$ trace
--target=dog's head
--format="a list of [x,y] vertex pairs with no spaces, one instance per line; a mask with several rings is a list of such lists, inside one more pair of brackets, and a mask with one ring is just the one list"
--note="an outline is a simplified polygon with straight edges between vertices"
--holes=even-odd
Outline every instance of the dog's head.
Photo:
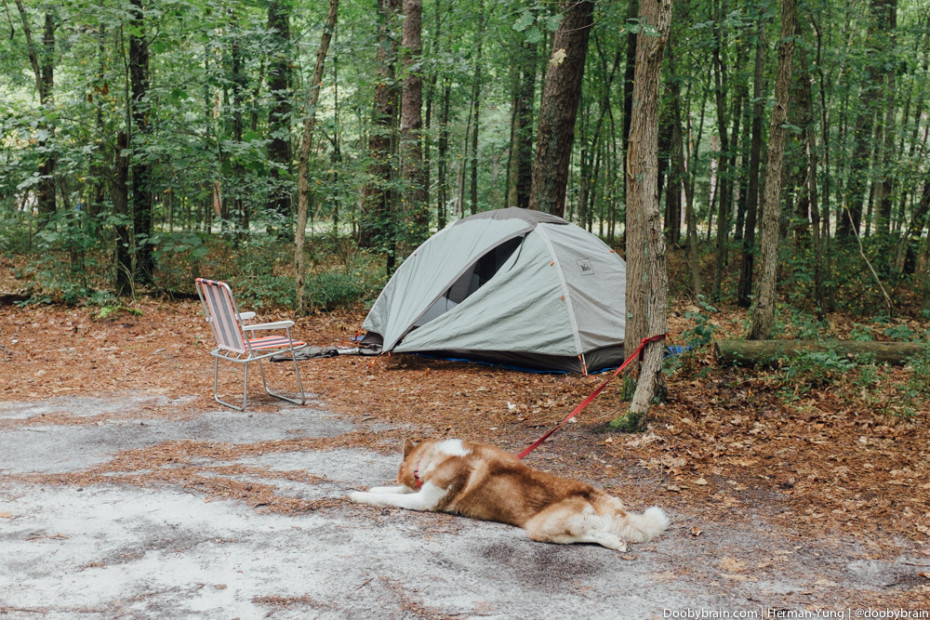
[[421,486],[419,478],[418,463],[425,441],[408,438],[404,440],[403,451],[403,457],[398,471],[397,480],[400,484],[404,485],[412,489],[417,489]]

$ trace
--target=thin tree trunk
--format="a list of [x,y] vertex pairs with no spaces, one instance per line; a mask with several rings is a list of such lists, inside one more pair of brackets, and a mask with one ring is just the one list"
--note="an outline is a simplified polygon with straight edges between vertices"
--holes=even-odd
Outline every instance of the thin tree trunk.
[[242,68],[241,34],[238,17],[233,8],[231,58],[232,103],[233,111],[233,139],[237,146],[237,152],[231,157],[233,165],[233,197],[235,214],[238,218],[238,237],[242,237],[248,233],[250,217],[243,198],[245,183],[245,171],[240,153],[243,140],[243,94],[247,85],[247,76]]
[[515,158],[515,179],[513,183],[515,196],[512,204],[524,208],[529,208],[532,188],[533,150],[533,113],[536,88],[537,62],[537,45],[525,42],[520,46],[520,55],[517,90],[514,100],[515,105],[514,118],[514,146],[512,150]]
[[310,187],[309,178],[309,161],[316,116],[316,110],[323,78],[325,60],[336,23],[339,0],[330,0],[329,8],[317,53],[307,104],[307,117],[304,124],[301,142],[298,169],[298,210],[295,234],[296,309],[298,313],[304,314],[306,310],[304,245],[308,215]]
[[858,235],[863,222],[863,204],[867,198],[872,196],[869,183],[869,165],[875,140],[876,119],[880,119],[878,107],[883,99],[883,83],[885,75],[884,61],[885,29],[888,25],[885,19],[885,4],[890,0],[870,0],[869,23],[867,38],[868,44],[866,78],[860,96],[862,100],[855,124],[854,146],[844,207],[848,209],[849,217],[842,217],[838,223],[837,237],[852,238]]
[[439,229],[445,228],[447,221],[448,183],[448,157],[450,126],[451,86],[449,79],[445,78],[440,108],[439,131],[437,150],[437,225]]
[[391,274],[396,263],[396,251],[395,195],[391,187],[394,177],[398,92],[395,82],[395,65],[397,53],[397,42],[394,35],[401,0],[379,0],[379,16],[376,77],[371,134],[369,138],[370,175],[372,179],[364,191],[363,213],[359,223],[360,231],[360,243],[362,247],[376,249],[386,254],[386,271]]
[[289,4],[283,0],[270,0],[267,11],[267,24],[273,46],[269,63],[269,89],[273,103],[268,115],[268,132],[271,137],[267,147],[269,162],[269,191],[266,208],[270,214],[269,231],[285,231],[289,225],[292,209],[290,178],[292,150],[290,136],[291,96],[291,71],[292,55],[289,19],[290,13]]
[[779,226],[781,211],[780,204],[787,118],[792,71],[792,60],[795,42],[794,37],[796,30],[796,0],[782,0],[782,18],[775,92],[775,102],[770,123],[763,210],[761,250],[761,272],[759,294],[754,309],[751,329],[747,339],[758,340],[770,338],[774,323],[776,278],[778,262]]
[[[883,76],[886,111],[883,120],[880,114],[876,115],[881,119],[882,143],[878,146],[879,153],[877,159],[878,178],[875,184],[876,221],[875,232],[881,236],[888,236],[891,232],[892,198],[894,183],[893,167],[896,156],[894,152],[894,131],[896,112],[895,70],[889,70]],[[880,35],[884,40],[881,46],[886,55],[894,52],[895,31],[897,23],[897,0],[884,0],[881,9]]]
[[129,222],[129,192],[128,181],[130,164],[128,155],[129,141],[127,133],[121,131],[117,135],[114,173],[112,178],[111,195],[113,205],[115,242],[115,275],[114,286],[117,297],[124,297],[133,294],[132,273],[132,243]]
[[724,40],[725,34],[722,25],[727,7],[721,7],[720,0],[714,0],[715,24],[715,44],[713,55],[715,98],[720,146],[717,162],[717,217],[715,270],[711,293],[713,300],[719,300],[723,271],[726,259],[732,191],[731,187],[733,172],[730,166],[730,138],[727,114],[727,105],[729,84],[726,61],[724,51],[726,44]]
[[149,284],[153,283],[154,257],[150,241],[153,223],[152,167],[143,151],[150,128],[150,113],[147,98],[149,86],[149,54],[143,0],[131,0],[130,7],[129,69],[132,95],[131,100],[132,133],[130,140],[133,157],[131,166],[132,186],[133,233],[135,240],[134,278],[139,282]]
[[429,231],[429,214],[427,198],[426,171],[423,160],[422,101],[422,75],[421,70],[422,52],[421,24],[423,7],[422,0],[403,0],[403,11],[404,15],[401,46],[404,75],[402,82],[402,95],[400,131],[401,149],[401,173],[404,183],[404,219],[413,225],[408,242],[415,247],[427,239]]
[[[40,48],[33,39],[31,27],[22,0],[16,0],[16,5],[22,21],[24,35],[26,39],[28,57],[34,74],[40,105],[44,108],[53,105],[54,75],[55,32],[54,17],[49,11],[44,14],[43,40]],[[48,139],[45,135],[52,136],[56,127],[44,119],[38,128],[46,130],[38,133],[44,135],[37,142],[38,151],[43,154],[39,167],[38,202],[37,207],[41,219],[46,220],[57,211],[55,170],[58,163],[53,149],[47,149]]]
[[[483,55],[483,43],[484,37],[478,37],[474,66],[473,81],[472,85],[471,130],[470,137],[471,141],[469,162],[470,180],[469,192],[470,196],[470,214],[476,214],[478,210],[478,167],[479,159],[478,154],[480,119]],[[485,7],[484,0],[479,0],[478,32],[483,32],[487,17],[485,13]],[[464,202],[464,184],[463,186],[463,204]]]
[[746,217],[743,237],[741,269],[737,292],[737,305],[746,308],[751,306],[754,261],[757,250],[755,240],[758,205],[760,169],[762,145],[762,126],[765,102],[762,96],[763,88],[766,44],[764,39],[765,29],[765,20],[760,17],[757,30],[757,41],[755,56],[751,137],[746,204]]
[[[633,112],[633,101],[634,79],[636,60],[636,47],[638,36],[632,29],[628,29],[626,37],[624,77],[623,86],[623,122],[622,126],[620,162],[625,168],[629,146],[631,120]],[[627,23],[633,22],[637,18],[639,11],[639,0],[628,0],[626,19]],[[627,185],[625,179],[620,188],[623,193],[622,202],[626,205],[627,199]]]

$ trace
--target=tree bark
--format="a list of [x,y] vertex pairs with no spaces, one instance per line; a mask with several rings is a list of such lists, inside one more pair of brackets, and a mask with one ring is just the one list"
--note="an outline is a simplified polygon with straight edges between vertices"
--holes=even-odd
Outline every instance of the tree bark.
[[720,0],[714,0],[715,34],[715,46],[713,50],[713,67],[715,102],[720,146],[717,161],[717,221],[714,277],[711,290],[711,297],[715,300],[719,299],[726,254],[730,216],[730,210],[732,194],[731,187],[733,172],[729,167],[730,147],[730,135],[728,129],[727,106],[728,96],[728,77],[724,50],[726,45],[723,27],[725,8],[720,6]]
[[883,98],[882,94],[885,71],[883,66],[885,38],[884,28],[888,26],[885,19],[885,4],[890,0],[870,0],[870,13],[867,37],[868,45],[866,76],[860,96],[861,102],[855,124],[854,137],[855,143],[852,157],[846,194],[844,198],[844,208],[848,209],[849,217],[841,217],[838,222],[837,237],[852,238],[860,233],[863,217],[863,204],[868,193],[869,181],[869,164],[875,139],[875,122],[878,117],[878,108]]
[[445,228],[447,222],[448,182],[448,160],[450,125],[451,91],[451,81],[445,77],[440,107],[439,132],[437,143],[437,225],[439,229]]
[[[626,303],[628,319],[625,332],[626,350],[631,351],[644,337],[667,333],[667,277],[665,259],[666,251],[658,193],[658,122],[661,67],[664,49],[669,33],[672,9],[672,0],[641,0],[639,16],[644,29],[638,33],[633,96],[634,108],[631,119],[629,149],[626,166],[627,200],[627,278]],[[661,388],[662,343],[647,344],[636,390],[627,415],[633,427],[642,427],[654,397]],[[646,25],[656,28],[654,33],[647,30]]]
[[415,247],[425,241],[429,233],[429,217],[426,175],[423,158],[422,103],[422,48],[421,25],[423,5],[421,0],[403,0],[402,52],[403,78],[400,128],[402,177],[404,181],[404,219],[413,225],[408,242]]
[[130,141],[132,153],[131,173],[132,181],[132,209],[134,244],[134,277],[137,282],[148,284],[153,283],[154,259],[151,238],[153,222],[152,166],[143,152],[150,129],[150,104],[147,100],[149,85],[149,54],[143,0],[130,0],[130,11],[129,66],[131,89],[131,108],[132,130]]
[[580,99],[583,74],[589,36],[593,23],[594,2],[590,0],[561,0],[558,10],[565,16],[553,38],[552,53],[548,63],[540,109],[536,151],[533,169],[530,208],[550,213],[562,217],[565,213],[565,198],[574,133],[575,120]]
[[765,22],[760,16],[757,30],[753,90],[753,102],[747,194],[745,198],[746,206],[746,218],[743,236],[741,268],[737,292],[737,305],[746,308],[751,306],[754,261],[757,250],[755,241],[758,206],[760,169],[762,145],[762,126],[765,103],[762,95],[763,89],[766,44],[764,39],[765,31]]
[[508,201],[508,206],[529,207],[532,188],[533,150],[533,113],[536,87],[537,61],[537,44],[524,42],[520,44],[517,74],[517,82],[514,95],[514,107],[511,150],[513,178],[511,185],[513,190],[512,196]]
[[268,85],[273,103],[268,115],[268,131],[270,138],[267,148],[269,163],[269,192],[266,207],[272,218],[278,217],[277,223],[272,219],[269,224],[269,230],[286,229],[292,212],[291,187],[290,183],[291,157],[290,123],[291,109],[291,66],[292,58],[288,3],[283,0],[271,0],[268,5],[268,18],[267,23],[273,45],[268,71],[269,79]]
[[[26,39],[28,57],[34,74],[40,105],[44,108],[53,105],[54,77],[55,29],[53,13],[45,12],[44,19],[42,44],[40,48],[33,39],[31,27],[22,0],[16,0],[16,5],[22,21],[24,35]],[[38,185],[38,211],[41,219],[46,220],[57,211],[55,170],[57,166],[57,159],[53,150],[48,149],[48,138],[42,136],[37,142],[38,151],[44,153],[38,170],[40,178]],[[44,130],[43,134],[50,136],[55,133],[55,126],[46,121],[41,121],[39,128]]]
[[122,297],[133,294],[132,277],[132,257],[131,250],[132,246],[128,198],[129,194],[128,181],[130,164],[128,155],[129,141],[127,133],[120,131],[117,136],[114,173],[112,179],[111,194],[114,218],[115,246],[115,279],[114,284],[116,295]]
[[369,172],[372,179],[364,190],[363,211],[359,222],[361,246],[384,252],[386,256],[386,271],[391,274],[396,263],[396,253],[395,193],[391,187],[394,178],[398,100],[398,91],[395,80],[395,66],[398,42],[395,37],[397,16],[401,6],[400,0],[379,0],[377,59],[372,125],[368,146],[370,163]]
[[[479,37],[475,56],[472,89],[472,131],[470,135],[471,142],[470,153],[470,212],[473,216],[478,210],[478,166],[479,160],[478,151],[479,141],[481,98],[483,55],[483,43],[484,37]],[[479,0],[478,31],[483,33],[487,19],[484,0]]]
[[330,0],[329,8],[317,53],[315,68],[310,84],[310,89],[307,104],[307,117],[304,124],[301,142],[298,169],[298,212],[295,235],[296,309],[299,314],[306,313],[304,244],[308,217],[310,188],[309,177],[309,164],[311,145],[315,124],[317,104],[322,83],[325,60],[336,24],[339,0]]
[[[894,181],[893,169],[898,156],[894,151],[895,123],[897,110],[896,101],[895,70],[889,70],[882,76],[885,105],[885,116],[882,120],[881,113],[877,114],[881,127],[875,135],[882,134],[883,140],[879,148],[878,165],[878,177],[875,184],[876,221],[875,230],[876,234],[886,236],[891,234],[892,204]],[[894,52],[895,31],[897,23],[897,0],[884,0],[878,10],[881,11],[879,28],[882,39],[881,48],[886,56],[883,65],[888,67],[891,63],[887,57]]]
[[796,357],[804,353],[817,353],[832,352],[846,357],[873,356],[876,363],[905,364],[913,357],[922,355],[930,351],[930,345],[922,343],[882,342],[870,341],[815,341],[793,340],[760,340],[754,341],[732,340],[721,340],[714,343],[714,353],[717,363],[721,365],[752,366],[771,364],[780,360]]
[[774,323],[776,278],[778,262],[779,228],[781,205],[782,176],[786,134],[785,125],[787,118],[796,27],[796,0],[782,0],[782,19],[775,90],[775,102],[770,123],[761,237],[761,272],[758,298],[754,308],[751,330],[747,338],[752,341],[770,338]]

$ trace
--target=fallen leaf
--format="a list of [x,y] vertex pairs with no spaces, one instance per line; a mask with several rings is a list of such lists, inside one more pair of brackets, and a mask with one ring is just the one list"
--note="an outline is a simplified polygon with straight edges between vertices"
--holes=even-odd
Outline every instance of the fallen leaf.
[[708,482],[702,477],[703,478],[698,478],[695,482],[696,485],[700,486],[704,486],[708,485]]
[[8,519],[13,517],[12,513],[8,512],[0,512],[0,518],[4,518]]
[[720,565],[724,571],[736,573],[743,571],[745,568],[745,562],[739,560],[730,556],[726,556],[721,560]]

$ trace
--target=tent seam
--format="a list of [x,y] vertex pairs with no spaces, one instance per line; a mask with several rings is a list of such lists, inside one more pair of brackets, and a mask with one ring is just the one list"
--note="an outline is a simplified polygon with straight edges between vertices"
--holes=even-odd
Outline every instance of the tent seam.
[[576,355],[583,355],[584,351],[582,350],[579,328],[574,310],[571,294],[564,276],[559,258],[544,226],[541,222],[536,228],[536,231],[540,232],[552,258],[553,264],[556,268],[564,299],[567,305],[567,311],[572,329],[572,336],[575,347],[575,351]]

